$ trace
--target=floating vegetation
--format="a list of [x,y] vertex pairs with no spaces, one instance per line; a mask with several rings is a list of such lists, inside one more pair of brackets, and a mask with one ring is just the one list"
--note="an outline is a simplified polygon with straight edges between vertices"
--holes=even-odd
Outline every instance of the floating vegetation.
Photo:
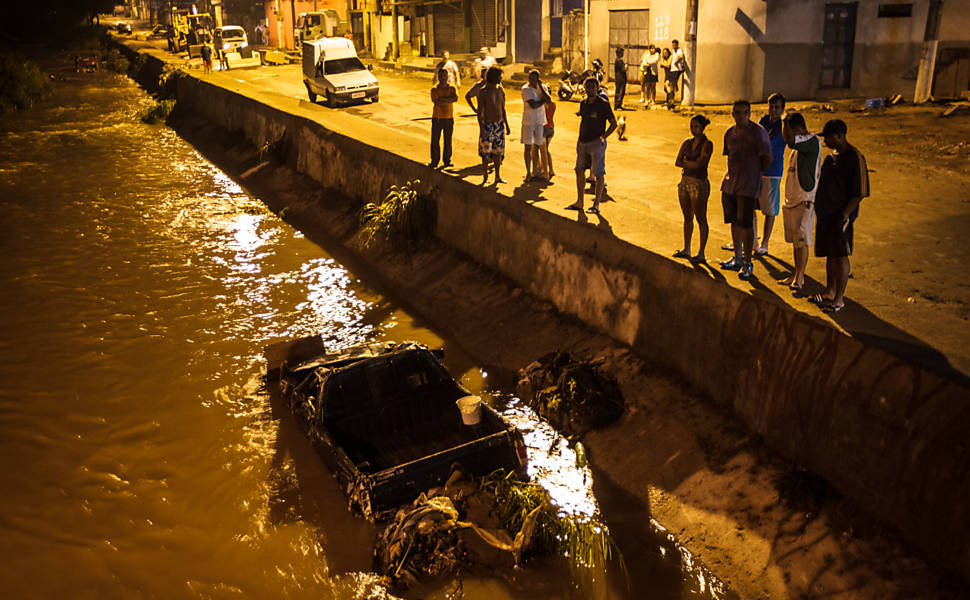
[[419,194],[416,187],[421,181],[415,180],[400,187],[392,186],[381,203],[367,203],[360,212],[361,236],[364,246],[368,248],[379,242],[397,249],[408,249],[434,235],[437,215],[435,203],[429,197]]
[[51,90],[48,76],[34,63],[27,60],[18,53],[2,52],[0,56],[0,114],[10,110],[24,110],[32,106],[34,102],[48,95]]
[[143,111],[140,118],[144,123],[151,124],[156,124],[165,122],[168,118],[175,106],[176,100],[166,99],[155,102],[154,106]]
[[520,371],[517,387],[518,395],[528,403],[532,409],[559,431],[570,437],[580,437],[588,431],[606,426],[620,418],[624,410],[624,401],[616,379],[600,370],[603,359],[591,360],[575,359],[567,352],[554,352],[544,356]]
[[623,562],[606,526],[595,517],[566,514],[553,504],[547,491],[537,483],[517,479],[513,473],[499,470],[483,478],[479,487],[494,498],[496,514],[504,528],[511,532],[521,531],[527,524],[530,518],[534,518],[528,551],[538,553],[552,553],[563,557],[567,560],[576,581],[585,581],[583,574],[591,570],[604,572],[612,557],[616,557],[623,568]]

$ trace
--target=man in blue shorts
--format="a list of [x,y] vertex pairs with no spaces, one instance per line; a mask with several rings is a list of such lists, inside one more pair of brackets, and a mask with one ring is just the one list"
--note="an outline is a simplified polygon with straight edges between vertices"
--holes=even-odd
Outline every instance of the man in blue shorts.
[[768,99],[768,114],[761,118],[759,123],[768,133],[772,156],[772,162],[762,174],[761,189],[759,197],[759,206],[764,218],[763,232],[760,247],[755,249],[754,254],[758,256],[768,255],[768,246],[776,216],[779,215],[781,182],[784,169],[784,156],[786,145],[782,132],[782,116],[784,112],[786,100],[780,93],[772,93]]
[[565,209],[583,211],[585,184],[585,172],[588,167],[595,179],[595,193],[593,205],[587,212],[598,214],[604,191],[606,138],[616,129],[617,123],[608,100],[599,95],[599,81],[591,76],[584,83],[586,97],[580,104],[579,114],[581,120],[577,145],[576,177],[577,191],[577,201]]

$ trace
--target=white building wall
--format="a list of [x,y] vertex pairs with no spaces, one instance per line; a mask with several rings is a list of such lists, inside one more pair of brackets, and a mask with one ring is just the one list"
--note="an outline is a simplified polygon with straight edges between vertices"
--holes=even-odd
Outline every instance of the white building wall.
[[[821,88],[822,45],[826,0],[699,0],[696,102],[701,103],[726,103],[741,98],[762,102],[774,91],[793,99],[888,96],[897,93],[912,97],[930,0],[858,0],[850,86],[846,88]],[[606,63],[609,49],[609,10],[648,9],[651,13],[651,38],[658,47],[669,47],[672,39],[684,42],[687,0],[590,0],[590,59],[599,58]],[[970,0],[951,0],[945,3],[940,32],[941,47],[970,47]],[[879,4],[912,4],[912,16],[899,18],[878,18]]]

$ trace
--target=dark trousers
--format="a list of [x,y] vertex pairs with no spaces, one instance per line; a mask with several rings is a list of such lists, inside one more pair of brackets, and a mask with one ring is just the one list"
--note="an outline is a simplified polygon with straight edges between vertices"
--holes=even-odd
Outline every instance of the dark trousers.
[[615,82],[614,109],[620,109],[622,105],[625,94],[627,84],[626,80],[620,81],[619,80]]
[[[432,118],[431,147],[431,163],[432,167],[438,166],[440,156],[445,164],[451,163],[452,149],[452,137],[454,126],[454,118]],[[440,140],[442,133],[444,134],[444,152],[443,157],[441,157]]]

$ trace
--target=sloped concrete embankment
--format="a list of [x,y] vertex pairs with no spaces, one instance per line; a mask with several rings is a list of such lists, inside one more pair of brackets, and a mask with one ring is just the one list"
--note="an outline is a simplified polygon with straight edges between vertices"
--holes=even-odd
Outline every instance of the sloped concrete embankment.
[[422,191],[437,200],[439,239],[597,331],[632,348],[638,355],[681,374],[701,394],[731,411],[771,446],[798,464],[805,465],[936,560],[970,580],[970,469],[970,438],[965,431],[970,418],[970,390],[782,306],[730,288],[671,261],[624,242],[603,231],[563,219],[441,173],[433,173],[411,161],[329,130],[312,121],[192,77],[178,81],[178,104],[226,130],[240,133],[257,148],[268,144],[285,153],[300,173],[363,202],[381,198],[390,185],[420,177]]

